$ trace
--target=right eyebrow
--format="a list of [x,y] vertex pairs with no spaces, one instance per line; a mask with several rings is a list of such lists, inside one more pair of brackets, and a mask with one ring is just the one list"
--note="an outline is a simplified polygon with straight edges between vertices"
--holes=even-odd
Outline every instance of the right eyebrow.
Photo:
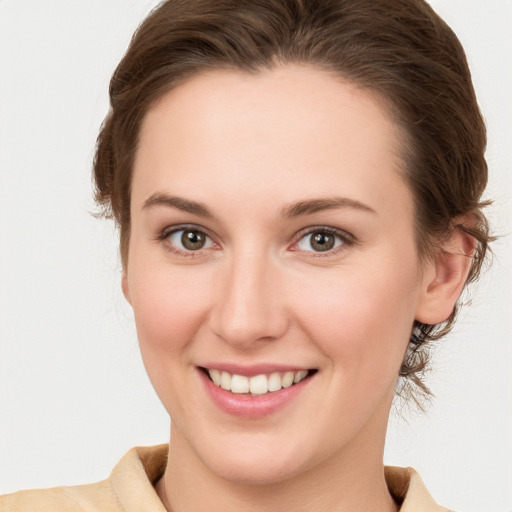
[[171,196],[164,193],[156,193],[147,198],[142,207],[143,210],[156,206],[163,206],[173,208],[203,217],[208,218],[213,218],[214,216],[207,206],[201,203],[176,196]]

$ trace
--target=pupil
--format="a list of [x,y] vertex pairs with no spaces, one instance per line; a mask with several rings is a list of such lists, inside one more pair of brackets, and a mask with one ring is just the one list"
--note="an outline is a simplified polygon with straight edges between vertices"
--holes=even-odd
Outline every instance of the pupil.
[[313,235],[311,239],[311,247],[317,251],[326,251],[332,249],[334,246],[334,238],[331,234],[325,233],[320,232]]
[[182,243],[185,248],[191,250],[196,250],[200,249],[204,246],[205,242],[205,235],[197,231],[184,231],[184,232],[181,238]]

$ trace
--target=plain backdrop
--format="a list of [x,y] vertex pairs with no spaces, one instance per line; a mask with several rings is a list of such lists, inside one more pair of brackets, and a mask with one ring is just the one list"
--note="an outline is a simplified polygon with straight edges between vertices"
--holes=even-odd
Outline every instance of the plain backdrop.
[[[0,494],[20,489],[93,482],[105,478],[122,455],[132,446],[168,441],[168,418],[150,386],[140,359],[132,315],[121,294],[117,236],[111,222],[94,219],[90,172],[96,134],[106,110],[109,77],[124,51],[135,28],[155,2],[147,0],[0,0],[0,427]],[[453,334],[438,346],[429,383],[436,396],[427,413],[406,412],[392,416],[385,459],[387,464],[410,465],[418,469],[439,503],[460,511],[512,512],[512,241],[512,10],[511,0],[436,0],[431,3],[456,31],[466,48],[476,88],[489,131],[488,158],[491,176],[488,194],[496,202],[489,210],[494,230],[503,237],[494,245],[494,264],[473,291],[473,305],[465,309]]]

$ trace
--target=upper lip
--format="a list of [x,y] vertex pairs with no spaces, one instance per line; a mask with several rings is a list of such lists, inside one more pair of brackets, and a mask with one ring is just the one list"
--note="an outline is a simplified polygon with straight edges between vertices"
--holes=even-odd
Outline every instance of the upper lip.
[[214,369],[227,372],[233,374],[249,377],[262,374],[282,373],[291,371],[295,372],[303,370],[311,370],[312,368],[303,366],[282,364],[268,363],[245,365],[230,363],[212,362],[202,364],[198,367],[209,370]]

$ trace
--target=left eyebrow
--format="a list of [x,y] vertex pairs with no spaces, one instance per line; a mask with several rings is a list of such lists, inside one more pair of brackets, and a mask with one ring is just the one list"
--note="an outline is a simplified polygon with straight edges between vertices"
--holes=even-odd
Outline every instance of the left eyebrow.
[[377,214],[375,210],[369,206],[356,200],[344,197],[330,197],[326,198],[322,198],[299,201],[285,208],[281,212],[281,217],[285,219],[306,215],[310,215],[325,210],[344,208],[350,208],[370,213]]

